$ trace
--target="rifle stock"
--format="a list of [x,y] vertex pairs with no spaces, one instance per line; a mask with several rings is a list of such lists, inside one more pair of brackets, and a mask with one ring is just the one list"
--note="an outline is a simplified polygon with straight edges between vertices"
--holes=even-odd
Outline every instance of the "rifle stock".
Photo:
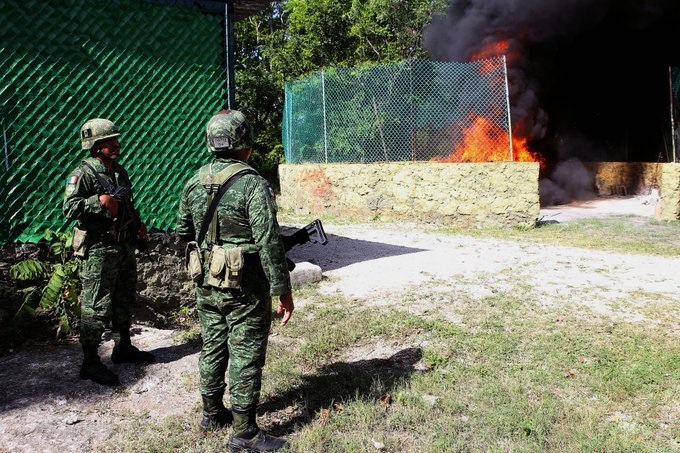
[[[287,252],[295,246],[304,244],[308,242],[324,245],[328,242],[327,237],[320,219],[316,219],[304,227],[297,230],[292,235],[282,235],[285,251]],[[287,257],[286,259],[290,272],[295,268],[295,263]]]

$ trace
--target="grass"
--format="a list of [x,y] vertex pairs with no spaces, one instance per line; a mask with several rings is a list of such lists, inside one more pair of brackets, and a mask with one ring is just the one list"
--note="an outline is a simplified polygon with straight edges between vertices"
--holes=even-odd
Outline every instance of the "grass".
[[[436,286],[404,294],[399,305],[376,308],[357,300],[322,293],[316,285],[305,286],[295,293],[297,300],[305,303],[287,327],[279,328],[274,320],[258,419],[262,427],[291,441],[294,452],[512,452],[562,452],[566,451],[657,452],[680,451],[680,350],[677,323],[680,307],[677,300],[665,301],[660,293],[634,292],[616,302],[623,307],[643,305],[644,323],[593,312],[579,304],[543,306],[521,282],[478,299],[464,293],[446,294],[441,281]],[[680,225],[643,221],[634,227],[616,224],[619,218],[545,226],[534,230],[505,232],[504,238],[610,250],[671,256],[679,254]],[[223,451],[229,430],[205,437],[195,427],[199,408],[187,408],[187,417],[170,417],[160,424],[143,421],[132,429],[119,429],[106,445],[108,451]],[[436,306],[423,314],[408,313],[404,308],[418,301]],[[464,233],[482,236],[500,234],[488,229]]]
[[[680,256],[680,221],[662,221],[640,216],[624,215],[613,215],[601,218],[588,218],[562,223],[545,223],[538,227],[530,228],[525,227],[511,228],[481,228],[475,229],[450,227],[439,225],[432,225],[433,228],[446,233],[478,237],[489,237],[519,241],[558,245],[628,253],[667,256]],[[279,219],[282,224],[305,224],[316,218],[310,215],[296,215],[285,212],[280,215]],[[363,223],[348,217],[332,217],[322,219],[325,223],[341,225]],[[393,221],[374,220],[371,224],[393,225]]]
[[[355,301],[321,295],[320,302],[310,306],[307,319],[278,330],[269,350],[260,413],[260,425],[277,434],[286,435],[298,452],[370,452],[382,445],[385,451],[413,452],[480,451],[674,451],[680,447],[677,400],[680,371],[680,352],[674,332],[632,323],[617,322],[595,315],[583,316],[576,308],[544,309],[516,292],[495,294],[484,300],[462,300],[457,307],[463,323],[455,326],[438,316],[428,320],[394,309],[361,308]],[[195,413],[190,419],[174,418],[114,436],[115,451],[219,451],[229,432],[204,437],[195,432]],[[356,348],[393,341],[399,346],[385,358],[342,359]]]
[[578,220],[565,223],[545,224],[536,228],[500,229],[496,228],[474,229],[445,228],[444,232],[481,237],[491,237],[526,242],[579,247],[584,248],[628,253],[667,256],[680,256],[680,221],[668,222],[634,216],[612,216],[604,218]]

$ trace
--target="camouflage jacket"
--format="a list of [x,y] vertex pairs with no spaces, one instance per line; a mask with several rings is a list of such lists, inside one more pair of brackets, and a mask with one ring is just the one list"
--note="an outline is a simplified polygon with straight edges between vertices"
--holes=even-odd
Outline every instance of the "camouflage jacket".
[[[68,220],[77,220],[79,228],[92,232],[104,233],[110,229],[113,219],[110,212],[100,204],[99,195],[106,192],[90,168],[81,163],[70,175],[65,190],[63,208],[63,215]],[[114,161],[112,170],[108,170],[100,160],[94,157],[89,157],[84,160],[95,168],[102,178],[110,183],[126,187],[130,196],[130,202],[134,205],[132,195],[132,187],[127,173],[123,167]],[[134,213],[138,216],[136,209]]]
[[[218,218],[218,244],[242,247],[247,250],[257,251],[262,268],[269,283],[271,295],[277,296],[291,291],[290,277],[286,263],[284,247],[276,214],[277,209],[273,192],[268,182],[258,174],[247,174],[240,177],[221,198],[215,214]],[[184,241],[196,241],[208,206],[208,194],[200,183],[198,173],[187,181],[182,192],[177,220],[176,232]],[[213,172],[219,172],[238,160],[217,158],[213,163]],[[205,250],[212,246],[205,241],[200,247]]]

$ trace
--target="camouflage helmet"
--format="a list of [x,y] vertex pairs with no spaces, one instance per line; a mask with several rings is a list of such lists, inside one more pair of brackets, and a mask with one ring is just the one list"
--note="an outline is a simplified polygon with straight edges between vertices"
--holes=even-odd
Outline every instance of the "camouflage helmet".
[[100,118],[95,118],[87,121],[81,128],[80,134],[82,147],[83,150],[88,150],[92,148],[97,141],[120,136],[120,134],[114,123],[109,120]]
[[243,113],[236,110],[222,110],[214,115],[208,122],[206,126],[206,134],[207,146],[211,152],[230,151],[239,151],[245,149],[251,148],[253,144],[251,132]]

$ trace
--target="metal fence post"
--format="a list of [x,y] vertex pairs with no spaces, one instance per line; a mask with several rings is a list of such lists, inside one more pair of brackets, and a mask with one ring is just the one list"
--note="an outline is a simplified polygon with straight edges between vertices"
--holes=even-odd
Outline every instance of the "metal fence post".
[[326,107],[325,84],[325,73],[323,68],[321,72],[322,92],[322,97],[323,119],[323,125],[324,147],[324,153],[325,163],[328,163],[327,135],[327,128]]
[[511,112],[510,108],[509,93],[509,88],[507,67],[506,58],[503,54],[502,58],[505,83],[506,104],[508,123],[509,147],[510,153],[510,162],[514,161],[513,149],[512,130]]
[[675,134],[676,136],[676,121],[674,112],[675,108],[675,101],[673,89],[673,75],[672,66],[669,66],[668,70],[669,76],[669,83],[670,105],[671,136],[672,142],[673,162],[677,162],[677,152],[676,148],[677,144]]
[[234,21],[234,8],[232,2],[226,2],[224,12],[225,53],[226,78],[225,83],[225,87],[226,109],[235,109],[235,84],[234,80],[235,54]]

